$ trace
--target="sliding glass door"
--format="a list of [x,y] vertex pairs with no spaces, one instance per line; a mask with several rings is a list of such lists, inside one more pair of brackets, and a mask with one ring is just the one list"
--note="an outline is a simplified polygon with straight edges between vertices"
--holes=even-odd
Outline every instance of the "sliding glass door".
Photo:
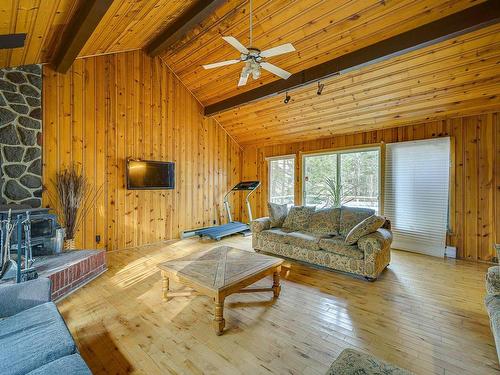
[[378,211],[379,205],[380,161],[380,148],[371,148],[367,149],[315,154],[308,154],[303,156],[303,204],[322,208],[343,205],[372,208]]

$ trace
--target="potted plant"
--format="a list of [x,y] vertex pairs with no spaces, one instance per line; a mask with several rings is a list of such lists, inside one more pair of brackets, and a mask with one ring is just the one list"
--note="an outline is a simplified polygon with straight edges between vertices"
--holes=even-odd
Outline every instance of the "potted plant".
[[69,167],[61,169],[56,175],[53,183],[56,196],[54,200],[49,191],[49,198],[58,216],[65,231],[64,250],[70,250],[75,249],[75,236],[83,221],[100,193],[102,186],[98,189],[93,189],[79,167],[73,163]]
[[324,186],[323,190],[327,198],[327,206],[331,203],[332,207],[340,207],[344,204],[354,199],[349,197],[351,190],[345,191],[343,186],[339,183],[337,183],[335,179],[327,177],[324,182]]

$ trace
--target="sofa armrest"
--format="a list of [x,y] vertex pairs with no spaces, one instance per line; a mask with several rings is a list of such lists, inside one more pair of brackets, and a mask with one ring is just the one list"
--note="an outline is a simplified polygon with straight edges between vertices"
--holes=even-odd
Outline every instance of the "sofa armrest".
[[488,270],[486,274],[486,289],[488,294],[491,295],[500,296],[500,266],[493,266],[488,269]]
[[51,281],[47,278],[39,278],[37,279],[17,284],[8,284],[0,286],[0,318],[11,316],[35,306],[51,301]]
[[263,231],[264,230],[270,229],[271,225],[271,221],[269,217],[262,217],[264,218],[259,218],[252,221],[251,224],[251,229],[252,233],[258,233]]
[[365,254],[371,252],[379,252],[388,247],[389,247],[392,242],[393,237],[391,231],[383,228],[381,228],[374,232],[369,234],[362,237],[358,240],[358,248],[365,252]]

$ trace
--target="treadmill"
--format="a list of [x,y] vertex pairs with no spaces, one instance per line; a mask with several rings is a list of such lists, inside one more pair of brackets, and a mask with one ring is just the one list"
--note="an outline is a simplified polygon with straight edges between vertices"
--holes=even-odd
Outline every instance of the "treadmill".
[[243,181],[234,186],[224,197],[224,206],[228,215],[229,223],[202,229],[195,231],[195,235],[202,237],[205,236],[218,241],[222,238],[228,236],[238,233],[248,236],[251,232],[249,224],[245,224],[234,220],[233,222],[228,197],[233,192],[244,191],[248,191],[246,198],[246,205],[248,213],[249,222],[253,221],[249,197],[260,185],[260,181]]

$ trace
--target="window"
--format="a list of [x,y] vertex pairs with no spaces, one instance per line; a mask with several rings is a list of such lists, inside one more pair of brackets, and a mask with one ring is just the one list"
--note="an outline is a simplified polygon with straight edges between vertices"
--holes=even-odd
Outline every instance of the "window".
[[303,160],[304,173],[303,178],[303,201],[305,205],[315,206],[319,208],[344,205],[358,207],[368,207],[378,211],[379,201],[379,172],[380,168],[379,157],[379,148],[308,155],[304,155]]
[[268,159],[269,163],[269,200],[271,203],[294,205],[294,190],[295,168],[295,156],[285,156],[283,157],[272,158]]
[[384,213],[391,221],[394,238],[392,245],[394,248],[444,257],[448,216],[449,175],[450,155],[450,141],[448,137],[439,139],[388,144],[386,150],[386,157]]

